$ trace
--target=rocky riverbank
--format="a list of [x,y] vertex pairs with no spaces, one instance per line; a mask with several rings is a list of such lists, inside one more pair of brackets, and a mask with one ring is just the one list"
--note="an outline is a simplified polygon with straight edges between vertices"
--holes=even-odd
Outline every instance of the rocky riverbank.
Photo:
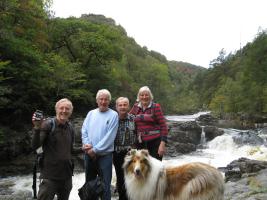
[[265,161],[250,160],[245,158],[241,158],[232,162],[224,169],[225,173],[225,182],[226,180],[225,189],[225,200],[241,200],[239,199],[246,200],[267,200],[267,162]]

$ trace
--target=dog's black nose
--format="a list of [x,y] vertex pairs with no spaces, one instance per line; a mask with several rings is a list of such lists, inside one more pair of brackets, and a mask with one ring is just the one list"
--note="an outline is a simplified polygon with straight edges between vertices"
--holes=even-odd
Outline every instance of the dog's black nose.
[[136,169],[135,171],[136,175],[140,175],[141,174],[141,170],[140,169]]

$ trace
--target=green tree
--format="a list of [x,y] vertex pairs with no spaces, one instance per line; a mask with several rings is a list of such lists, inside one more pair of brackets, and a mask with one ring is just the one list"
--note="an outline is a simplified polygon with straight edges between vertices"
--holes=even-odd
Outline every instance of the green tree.
[[0,109],[2,109],[9,103],[9,99],[5,97],[7,96],[6,95],[11,93],[11,88],[7,85],[5,84],[5,80],[9,79],[7,78],[9,77],[4,77],[3,74],[3,70],[7,67],[10,62],[9,61],[5,61],[5,62],[0,61]]

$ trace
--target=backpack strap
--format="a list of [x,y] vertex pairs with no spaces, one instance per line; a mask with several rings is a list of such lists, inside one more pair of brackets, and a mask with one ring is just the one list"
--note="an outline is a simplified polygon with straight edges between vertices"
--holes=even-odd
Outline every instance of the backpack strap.
[[56,118],[54,117],[49,119],[50,121],[51,128],[50,133],[54,133],[54,132],[56,125],[56,121],[55,123]]
[[[67,124],[70,130],[71,134],[71,150],[73,153],[74,149],[75,139],[75,135],[74,128],[71,122],[69,121],[68,120]],[[71,162],[72,176],[74,175],[74,160],[75,159],[71,158]]]

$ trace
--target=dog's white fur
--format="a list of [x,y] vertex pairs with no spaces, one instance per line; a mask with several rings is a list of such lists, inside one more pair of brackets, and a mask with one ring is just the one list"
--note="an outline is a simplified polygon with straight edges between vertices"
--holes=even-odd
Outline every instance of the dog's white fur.
[[147,150],[131,150],[127,155],[123,166],[124,170],[126,191],[130,200],[224,200],[224,180],[221,173],[218,170],[211,166],[203,163],[196,162],[174,167],[165,167],[163,163],[154,158],[149,155]]

